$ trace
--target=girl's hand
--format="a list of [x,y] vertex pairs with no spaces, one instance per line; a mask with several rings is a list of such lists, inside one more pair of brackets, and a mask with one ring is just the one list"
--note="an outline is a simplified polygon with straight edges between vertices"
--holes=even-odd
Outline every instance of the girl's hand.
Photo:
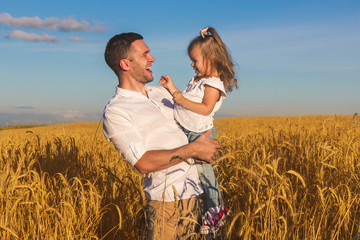
[[181,92],[177,91],[173,92],[172,94],[174,101],[180,104],[181,104],[181,102],[183,99],[184,98]]
[[173,86],[172,85],[174,86],[172,79],[167,75],[165,76],[161,76],[160,83],[161,85],[169,89],[169,87]]
[[166,80],[165,76],[161,76],[161,78],[159,82],[162,86],[167,87],[167,78]]
[[167,75],[166,76],[162,76],[159,82],[160,84],[168,89],[172,95],[176,92],[179,91],[174,84],[171,78]]

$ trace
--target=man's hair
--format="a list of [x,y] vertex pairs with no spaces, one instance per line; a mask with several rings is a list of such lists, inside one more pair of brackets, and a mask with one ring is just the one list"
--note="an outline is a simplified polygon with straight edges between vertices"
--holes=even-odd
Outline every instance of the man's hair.
[[108,42],[104,54],[105,60],[109,67],[114,71],[117,76],[119,72],[123,70],[119,65],[121,60],[127,58],[129,53],[131,50],[131,45],[134,41],[138,40],[142,40],[144,38],[139,34],[131,32],[127,33],[123,33],[113,36]]

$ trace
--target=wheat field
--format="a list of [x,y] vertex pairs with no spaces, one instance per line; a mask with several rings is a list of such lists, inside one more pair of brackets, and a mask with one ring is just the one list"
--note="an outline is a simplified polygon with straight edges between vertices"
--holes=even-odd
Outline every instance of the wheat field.
[[[356,115],[352,116],[327,116],[228,118],[215,119],[217,138],[222,146],[219,157],[214,166],[225,204],[233,211],[231,217],[217,234],[215,239],[360,239],[360,125]],[[103,138],[101,123],[75,123],[19,129],[4,129],[0,131],[0,239],[143,239],[146,233],[146,200],[141,187],[143,175],[132,168],[116,151],[112,144]],[[188,239],[202,238],[195,231]]]

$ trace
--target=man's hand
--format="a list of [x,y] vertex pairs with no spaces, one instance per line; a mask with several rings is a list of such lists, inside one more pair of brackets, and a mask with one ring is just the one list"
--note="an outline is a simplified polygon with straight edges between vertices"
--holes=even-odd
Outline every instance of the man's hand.
[[[162,150],[150,150],[144,153],[134,166],[142,173],[147,173],[164,169],[168,168],[184,161],[181,159],[187,159],[191,157],[195,159],[202,159],[196,161],[207,162],[213,163],[218,155],[218,149],[221,147],[217,140],[214,140],[208,137],[211,133],[211,130],[208,130],[193,142],[180,147],[174,149]],[[179,156],[182,158],[176,158],[169,162],[175,156]]]
[[196,162],[201,163],[213,163],[216,159],[218,155],[218,150],[221,146],[218,141],[210,138],[209,137],[211,133],[211,130],[208,130],[194,141],[193,144],[196,144],[197,150],[194,157]]

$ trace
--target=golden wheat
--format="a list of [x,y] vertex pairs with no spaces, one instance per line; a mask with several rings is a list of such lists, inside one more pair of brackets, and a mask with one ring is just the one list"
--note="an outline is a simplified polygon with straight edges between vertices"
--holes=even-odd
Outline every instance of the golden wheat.
[[[352,239],[359,236],[360,226],[360,167],[359,163],[360,151],[360,131],[357,116],[264,117],[260,118],[231,118],[215,119],[218,137],[222,147],[219,158],[214,166],[225,204],[232,210],[232,216],[217,234],[218,239]],[[0,130],[0,239],[143,239],[146,234],[146,199],[142,190],[142,175],[132,168],[115,150],[111,143],[105,140],[97,123],[70,124],[6,130]],[[194,231],[187,239],[195,239],[201,236]]]

